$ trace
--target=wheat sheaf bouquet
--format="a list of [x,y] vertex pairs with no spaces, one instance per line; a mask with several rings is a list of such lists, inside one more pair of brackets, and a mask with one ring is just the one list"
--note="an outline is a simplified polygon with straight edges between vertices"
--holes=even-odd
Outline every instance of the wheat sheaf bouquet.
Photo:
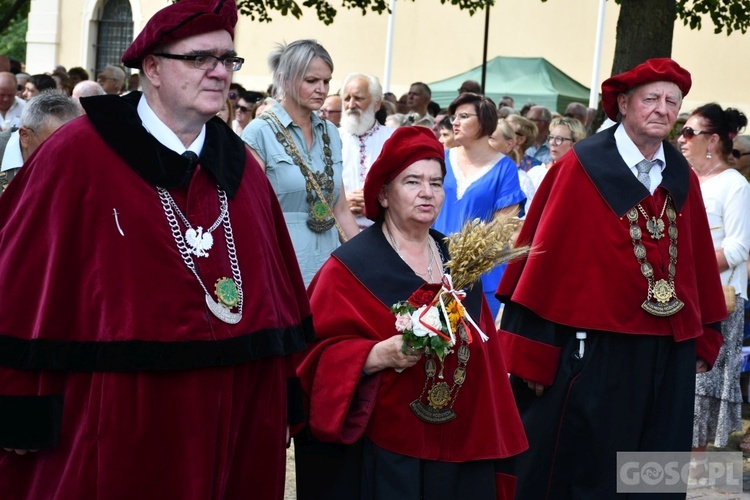
[[501,264],[528,253],[529,246],[511,248],[510,240],[522,221],[514,216],[500,214],[489,222],[483,222],[478,219],[465,223],[461,230],[446,238],[451,259],[446,264],[448,271],[443,277],[441,285],[423,286],[411,295],[408,300],[396,303],[390,308],[396,317],[396,329],[403,334],[402,352],[406,354],[408,349],[423,349],[427,355],[434,354],[442,363],[456,343],[456,334],[466,335],[466,343],[472,343],[470,323],[485,342],[488,338],[474,322],[464,308],[462,301],[466,294],[463,290],[477,281],[481,275]]

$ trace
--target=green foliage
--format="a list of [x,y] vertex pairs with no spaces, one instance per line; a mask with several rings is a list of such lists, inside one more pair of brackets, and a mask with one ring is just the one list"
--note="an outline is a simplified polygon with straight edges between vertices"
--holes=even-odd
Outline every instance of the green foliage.
[[682,20],[684,25],[688,26],[692,29],[701,29],[702,17],[708,14],[714,25],[714,33],[721,33],[724,29],[728,35],[737,30],[744,34],[750,24],[750,0],[676,0],[677,16]]
[[[684,25],[688,26],[692,29],[702,29],[702,17],[708,14],[714,25],[714,33],[718,34],[725,30],[728,35],[737,30],[744,34],[750,26],[750,0],[675,0],[677,17],[682,20]],[[621,4],[623,0],[615,0],[617,4]]]
[[[272,21],[271,13],[275,11],[284,16],[291,15],[298,19],[303,15],[303,10],[295,0],[238,0],[238,6],[241,14],[249,16],[253,20],[264,22]],[[348,9],[359,9],[364,15],[371,11],[381,14],[388,11],[388,2],[384,0],[342,0],[342,6]],[[315,9],[318,19],[327,25],[333,23],[337,10],[328,0],[304,0],[302,6]],[[472,15],[481,10],[488,4],[493,5],[495,0],[441,0],[441,4],[449,3],[467,11]]]
[[10,23],[6,31],[0,37],[0,53],[10,58],[20,61],[25,61],[26,53],[26,43],[25,38],[27,30],[27,19],[25,16],[22,20],[15,19]]
[[[27,20],[30,7],[30,1],[24,1],[15,16],[7,20],[7,24],[4,28],[0,27],[0,53],[14,59],[21,61],[25,61],[26,51],[26,44]],[[11,12],[18,0],[0,0],[0,18],[5,18],[7,13]]]

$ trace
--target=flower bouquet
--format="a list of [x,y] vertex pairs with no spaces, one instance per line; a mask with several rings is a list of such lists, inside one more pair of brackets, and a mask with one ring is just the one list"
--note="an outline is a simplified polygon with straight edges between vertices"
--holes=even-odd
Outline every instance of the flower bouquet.
[[442,363],[447,355],[451,353],[456,341],[456,332],[466,333],[468,343],[472,342],[469,324],[479,333],[484,342],[488,339],[467,313],[461,301],[466,295],[463,289],[473,284],[483,274],[503,263],[527,253],[528,247],[510,248],[510,239],[521,223],[520,219],[507,215],[500,215],[489,222],[483,222],[477,219],[466,223],[459,232],[446,238],[451,259],[446,264],[448,271],[443,277],[441,284],[426,284],[413,293],[408,300],[395,303],[390,310],[396,317],[396,329],[403,334],[402,352],[406,354],[408,348],[423,349],[426,354],[434,354]]

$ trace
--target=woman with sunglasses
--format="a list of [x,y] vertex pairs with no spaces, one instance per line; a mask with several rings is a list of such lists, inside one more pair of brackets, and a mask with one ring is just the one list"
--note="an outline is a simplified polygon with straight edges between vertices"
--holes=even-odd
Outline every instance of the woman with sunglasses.
[[551,161],[545,164],[539,165],[532,168],[527,172],[536,189],[538,189],[548,170],[560,158],[571,149],[575,143],[586,137],[586,130],[578,119],[561,116],[554,117],[550,124],[550,133],[547,137],[547,142],[550,149]]
[[[693,111],[680,132],[678,142],[680,149],[698,177],[710,227],[722,283],[733,286],[736,293],[736,308],[720,325],[724,342],[712,370],[696,375],[696,391],[694,417],[693,448],[699,451],[704,450],[711,439],[716,447],[726,447],[729,433],[742,429],[741,412],[740,367],[744,317],[744,303],[747,299],[747,274],[746,267],[750,245],[750,187],[745,179],[727,163],[733,147],[733,139],[747,124],[747,118],[740,111],[731,108],[723,109],[717,104],[711,102]],[[707,271],[715,269],[712,262]],[[700,466],[693,474],[701,473]]]
[[233,130],[239,135],[241,136],[243,131],[248,124],[252,121],[256,104],[254,99],[254,94],[249,92],[243,92],[240,96],[234,109],[235,117],[232,126]]
[[246,127],[241,137],[264,170],[278,197],[306,287],[341,241],[359,234],[359,229],[347,203],[342,182],[342,143],[337,129],[331,122],[321,119],[316,112],[321,108],[328,94],[333,67],[332,59],[324,47],[314,40],[298,40],[288,44],[280,44],[269,56],[277,102]]
[[[508,156],[494,149],[488,140],[495,130],[498,121],[496,108],[493,102],[481,95],[464,92],[449,105],[449,114],[457,146],[445,151],[446,176],[444,181],[445,203],[433,226],[439,232],[448,235],[459,231],[465,222],[478,218],[484,221],[490,221],[498,211],[519,213],[526,198],[520,187],[516,165]],[[494,294],[505,266],[501,265],[482,277],[482,285],[493,315],[497,316],[500,306]]]

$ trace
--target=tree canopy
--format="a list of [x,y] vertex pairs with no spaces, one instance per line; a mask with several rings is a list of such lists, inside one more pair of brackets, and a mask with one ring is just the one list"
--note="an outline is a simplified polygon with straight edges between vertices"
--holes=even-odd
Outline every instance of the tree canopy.
[[[710,17],[716,34],[725,31],[728,35],[737,30],[745,34],[750,24],[750,0],[668,0],[670,12],[674,12],[674,20],[679,19],[692,29],[701,29],[704,15]],[[254,20],[265,22],[272,22],[272,13],[277,12],[284,16],[291,15],[298,19],[303,15],[302,7],[314,10],[318,18],[327,25],[333,22],[337,11],[335,6],[328,0],[304,0],[301,5],[294,0],[238,0],[239,11]],[[384,0],[342,0],[341,6],[348,9],[360,9],[363,15],[371,11],[380,14],[388,11],[388,2]],[[442,4],[450,3],[473,14],[487,5],[494,5],[496,0],[441,0]],[[614,0],[619,4],[632,2],[632,0]],[[657,2],[663,6],[665,2]]]
[[[267,22],[273,21],[271,15],[274,10],[284,16],[291,15],[298,19],[303,15],[302,7],[294,0],[238,0],[238,7],[241,13],[248,16],[252,19]],[[319,20],[328,25],[333,23],[337,10],[328,0],[304,0],[301,6],[314,9]],[[342,0],[342,7],[349,9],[360,9],[363,15],[371,11],[380,14],[388,11],[388,2],[384,0]],[[488,4],[493,5],[495,0],[440,0],[442,5],[448,3],[467,11],[472,15],[479,10],[483,9]]]
[[0,0],[0,35],[0,53],[14,59],[21,61],[25,60],[26,46],[25,38],[27,30],[27,21],[30,5],[30,0]]

